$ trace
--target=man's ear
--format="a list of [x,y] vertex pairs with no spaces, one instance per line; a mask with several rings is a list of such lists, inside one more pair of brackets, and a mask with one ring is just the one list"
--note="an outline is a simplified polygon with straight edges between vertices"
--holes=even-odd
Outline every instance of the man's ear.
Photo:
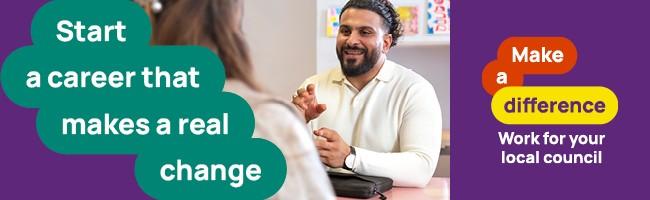
[[382,48],[383,53],[387,54],[389,50],[391,47],[393,40],[392,34],[385,34],[383,40],[383,50]]

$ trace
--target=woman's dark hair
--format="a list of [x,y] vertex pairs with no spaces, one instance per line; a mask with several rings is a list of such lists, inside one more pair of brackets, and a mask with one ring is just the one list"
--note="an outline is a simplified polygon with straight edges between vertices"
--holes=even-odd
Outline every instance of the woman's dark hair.
[[392,4],[387,0],[349,0],[342,9],[340,14],[339,19],[348,8],[352,8],[369,10],[374,12],[383,18],[384,23],[385,27],[389,34],[391,34],[393,40],[391,46],[392,47],[397,45],[398,39],[402,36],[403,32],[403,28],[398,14]]
[[152,43],[159,45],[197,45],[207,47],[217,54],[222,61],[224,66],[226,77],[240,80],[252,89],[258,91],[262,91],[262,87],[256,82],[253,73],[253,69],[248,46],[244,38],[240,25],[243,3],[239,0],[203,0],[197,1],[191,0],[159,0],[164,5],[161,11],[153,14],[152,25],[153,23],[153,36]]

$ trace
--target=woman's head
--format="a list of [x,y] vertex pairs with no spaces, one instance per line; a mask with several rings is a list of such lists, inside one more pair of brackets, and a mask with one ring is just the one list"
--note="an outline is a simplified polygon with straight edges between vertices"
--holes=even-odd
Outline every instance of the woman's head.
[[253,89],[257,90],[261,90],[260,86],[255,82],[253,75],[253,71],[248,48],[241,30],[241,22],[243,11],[243,2],[238,0],[158,0],[162,7],[158,12],[152,12],[153,36],[152,43],[158,45],[198,45],[206,47],[210,49],[220,57],[224,65],[226,77],[240,80]]

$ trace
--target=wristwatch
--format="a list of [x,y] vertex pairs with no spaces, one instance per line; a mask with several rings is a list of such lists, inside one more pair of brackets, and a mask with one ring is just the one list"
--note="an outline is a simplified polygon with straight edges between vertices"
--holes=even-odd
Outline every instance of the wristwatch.
[[350,154],[345,158],[343,166],[344,169],[352,171],[352,168],[354,164],[356,157],[356,152],[354,147],[352,146],[350,146]]

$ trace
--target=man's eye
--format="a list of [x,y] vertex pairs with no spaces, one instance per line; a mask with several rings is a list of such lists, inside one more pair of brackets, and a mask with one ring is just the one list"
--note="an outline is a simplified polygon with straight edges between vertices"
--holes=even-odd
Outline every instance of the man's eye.
[[341,34],[348,35],[350,34],[350,31],[345,29],[340,29],[340,31],[339,31]]

